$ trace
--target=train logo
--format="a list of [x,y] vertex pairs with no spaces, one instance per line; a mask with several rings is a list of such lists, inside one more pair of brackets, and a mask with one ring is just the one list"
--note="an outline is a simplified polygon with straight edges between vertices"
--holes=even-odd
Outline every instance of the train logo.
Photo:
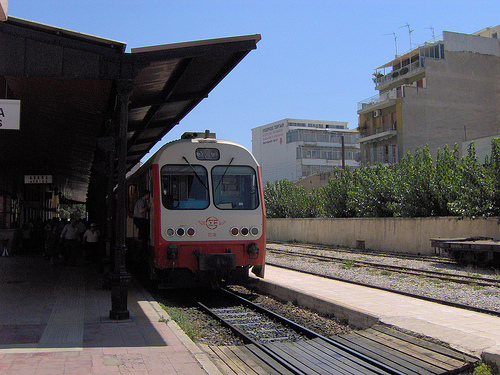
[[214,217],[208,217],[205,222],[201,221],[198,222],[202,225],[205,225],[208,229],[213,230],[217,229],[220,226],[224,225],[227,222],[223,221],[220,221],[218,218]]

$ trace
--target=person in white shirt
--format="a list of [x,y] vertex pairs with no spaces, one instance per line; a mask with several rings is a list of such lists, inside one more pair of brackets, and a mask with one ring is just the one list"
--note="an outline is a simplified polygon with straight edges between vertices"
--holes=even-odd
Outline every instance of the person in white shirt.
[[100,233],[95,223],[91,223],[89,230],[88,228],[83,235],[83,242],[86,260],[93,262],[97,261],[99,247],[99,243]]
[[69,224],[66,224],[63,229],[60,236],[60,240],[63,244],[64,254],[64,260],[65,264],[77,265],[76,264],[78,257],[78,242],[81,231],[77,224],[77,220],[74,218],[72,218]]

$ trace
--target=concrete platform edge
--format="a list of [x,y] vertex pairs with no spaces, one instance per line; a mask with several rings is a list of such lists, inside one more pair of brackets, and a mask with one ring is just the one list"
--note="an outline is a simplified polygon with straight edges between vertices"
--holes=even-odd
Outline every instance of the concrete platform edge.
[[[396,327],[401,328],[397,322],[381,318],[364,310],[352,308],[353,307],[338,302],[334,302],[312,295],[308,295],[298,290],[286,287],[269,282],[259,278],[254,278],[248,286],[260,292],[268,294],[277,298],[283,301],[293,301],[298,305],[312,310],[325,315],[332,315],[341,321],[346,321],[350,326],[361,329],[367,329],[379,322]],[[471,350],[471,347],[465,347],[459,344],[448,342],[453,340],[439,340],[449,344],[456,350],[470,354],[490,363],[493,363],[500,367],[500,350],[496,347],[489,347],[481,342]],[[424,336],[427,336],[432,339],[435,337],[429,332],[425,332]],[[419,329],[410,329],[411,332],[421,333]],[[468,336],[468,334],[461,332],[461,337]],[[470,337],[475,337],[471,333]],[[408,329],[407,327],[402,329]]]
[[261,279],[255,279],[250,285],[259,291],[276,297],[283,301],[292,301],[298,305],[312,310],[324,315],[332,315],[339,320],[347,322],[352,327],[363,329],[369,328],[379,322],[379,318],[371,313],[357,309],[351,307],[340,303],[334,303],[313,295],[309,295],[297,290],[271,283]]

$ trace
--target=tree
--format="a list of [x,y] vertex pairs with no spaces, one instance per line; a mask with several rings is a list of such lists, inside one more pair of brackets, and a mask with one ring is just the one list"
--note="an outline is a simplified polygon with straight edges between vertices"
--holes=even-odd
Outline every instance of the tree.
[[497,138],[492,139],[491,148],[492,148],[490,161],[488,165],[488,172],[491,177],[493,186],[492,206],[492,215],[500,216],[500,139]]
[[461,175],[459,180],[460,184],[456,187],[457,193],[457,199],[449,203],[449,207],[451,212],[456,215],[473,218],[478,217],[487,217],[492,215],[495,211],[493,204],[494,191],[493,190],[493,179],[491,175],[487,174],[484,166],[479,162],[476,154],[474,141],[469,144],[467,155],[462,157],[460,168]]
[[350,193],[353,188],[353,175],[348,166],[347,168],[341,171],[335,169],[334,174],[334,178],[330,178],[327,184],[322,187],[319,191],[319,194],[323,202],[324,212],[325,216],[334,218],[345,217],[356,217],[356,212],[350,203],[351,197]]
[[440,210],[439,206],[438,189],[436,183],[436,172],[428,146],[425,146],[423,150],[417,149],[413,157],[407,153],[396,166],[395,188],[396,196],[396,204],[395,212],[397,216],[410,217],[417,217],[434,216],[439,215]]
[[315,190],[310,195],[305,188],[296,186],[293,182],[284,179],[279,181],[277,180],[273,183],[267,182],[264,192],[264,196],[266,204],[266,215],[270,218],[291,218],[314,217],[318,217],[322,216],[322,206],[321,201]]

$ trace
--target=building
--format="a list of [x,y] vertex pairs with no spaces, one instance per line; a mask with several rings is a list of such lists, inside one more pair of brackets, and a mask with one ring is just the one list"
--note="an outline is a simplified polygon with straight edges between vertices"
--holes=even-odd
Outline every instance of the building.
[[391,163],[399,161],[402,156],[428,145],[433,155],[446,144],[451,148],[457,143],[462,153],[471,140],[482,140],[500,135],[500,41],[497,37],[500,33],[500,25],[482,30],[472,34],[466,34],[444,31],[441,36],[423,44],[377,68],[373,79],[379,94],[359,102],[358,106],[361,159],[361,163]]
[[359,165],[357,159],[359,151],[358,131],[348,129],[347,122],[294,119],[288,118],[252,129],[252,152],[261,166],[263,182],[285,179],[295,181],[310,175],[318,173],[332,172],[337,168],[345,166],[355,167]]

